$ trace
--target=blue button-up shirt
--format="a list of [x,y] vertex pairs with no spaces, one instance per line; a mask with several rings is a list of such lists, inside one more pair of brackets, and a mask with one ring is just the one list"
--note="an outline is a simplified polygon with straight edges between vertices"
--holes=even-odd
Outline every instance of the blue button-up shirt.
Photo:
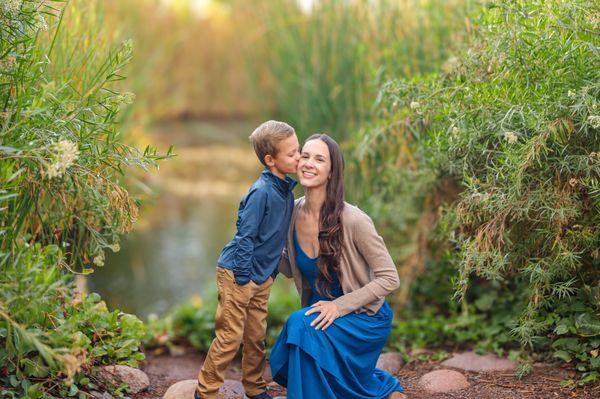
[[237,283],[242,285],[247,283],[251,280],[258,284],[262,284],[271,276],[275,276],[277,267],[287,236],[294,204],[293,188],[298,183],[289,177],[281,179],[265,169],[240,203],[238,211],[237,231],[234,237],[223,249],[218,260],[218,265],[233,271]]

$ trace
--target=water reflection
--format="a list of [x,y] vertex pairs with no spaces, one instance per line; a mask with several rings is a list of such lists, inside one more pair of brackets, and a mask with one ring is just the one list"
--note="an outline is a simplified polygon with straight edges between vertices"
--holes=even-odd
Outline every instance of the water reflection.
[[205,295],[214,292],[216,261],[221,250],[234,232],[237,207],[240,199],[261,170],[250,146],[246,139],[251,130],[251,126],[237,122],[232,124],[222,123],[218,125],[203,123],[163,126],[154,136],[161,142],[175,144],[178,157],[163,163],[159,174],[149,184],[160,193],[155,203],[144,208],[134,233],[123,238],[120,252],[107,254],[105,265],[88,278],[88,290],[99,292],[111,307],[142,316],[152,313],[162,314],[174,305],[186,300],[195,294]]

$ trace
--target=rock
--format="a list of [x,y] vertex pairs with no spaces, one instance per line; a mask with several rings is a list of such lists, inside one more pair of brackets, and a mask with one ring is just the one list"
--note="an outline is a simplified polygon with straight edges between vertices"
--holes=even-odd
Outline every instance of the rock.
[[422,388],[431,393],[444,393],[463,389],[469,387],[469,383],[464,375],[459,372],[452,370],[447,370],[443,369],[441,370],[435,370],[424,375],[420,378],[419,383]]
[[452,357],[453,358],[448,359],[441,363],[443,366],[456,368],[468,371],[483,372],[498,371],[515,370],[517,366],[516,363],[508,359],[498,357],[492,354],[488,354],[484,356],[479,355],[473,352],[466,352]]
[[111,386],[118,386],[123,383],[125,383],[130,387],[131,393],[138,393],[145,390],[149,387],[149,379],[145,372],[138,369],[122,365],[113,365],[109,366],[102,366],[98,374],[98,378],[104,383]]
[[433,353],[434,352],[430,349],[424,348],[416,348],[411,351],[411,356],[414,357],[421,355],[428,355]]
[[396,391],[389,395],[386,399],[407,399],[407,396],[404,394],[400,392]]
[[197,380],[183,380],[171,385],[165,393],[162,399],[193,399],[194,392],[198,383]]
[[403,367],[405,363],[403,359],[401,354],[397,352],[390,352],[381,354],[377,362],[376,367],[380,369],[384,370],[392,374],[397,374],[399,370]]
[[230,380],[225,380],[223,386],[219,389],[218,399],[236,399],[240,398],[240,399],[244,397],[244,389],[242,383],[238,381]]
[[[183,380],[172,385],[166,392],[163,397],[163,399],[193,399],[193,395],[198,383],[195,379],[193,380]],[[220,390],[218,396],[219,399],[240,399],[244,398],[244,389],[241,382],[232,380],[225,380],[223,385]]]
[[186,352],[184,347],[175,345],[173,345],[169,347],[169,354],[172,356],[176,357],[185,355]]
[[114,399],[114,397],[110,394],[108,392],[104,392],[92,391],[90,393],[93,399]]

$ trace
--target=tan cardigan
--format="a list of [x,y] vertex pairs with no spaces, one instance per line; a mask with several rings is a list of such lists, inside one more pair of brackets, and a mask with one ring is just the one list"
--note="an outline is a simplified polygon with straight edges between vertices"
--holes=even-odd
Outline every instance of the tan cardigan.
[[[358,208],[346,202],[342,213],[343,239],[340,267],[341,271],[339,278],[344,295],[332,301],[337,304],[341,317],[351,312],[375,314],[383,304],[384,297],[399,287],[399,279],[397,270],[381,236],[379,236],[370,217]],[[296,200],[288,235],[287,244],[279,265],[279,271],[286,276],[293,279],[300,295],[302,306],[306,307],[311,294],[309,282],[302,275],[296,264],[296,257],[293,234],[297,212],[304,201],[304,196]]]

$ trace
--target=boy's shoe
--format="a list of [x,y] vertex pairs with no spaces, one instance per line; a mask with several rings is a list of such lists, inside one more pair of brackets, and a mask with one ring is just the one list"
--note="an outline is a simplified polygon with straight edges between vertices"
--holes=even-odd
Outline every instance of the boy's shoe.
[[274,398],[270,395],[269,395],[266,391],[258,395],[253,396],[249,396],[245,395],[246,398],[249,399],[272,399]]

